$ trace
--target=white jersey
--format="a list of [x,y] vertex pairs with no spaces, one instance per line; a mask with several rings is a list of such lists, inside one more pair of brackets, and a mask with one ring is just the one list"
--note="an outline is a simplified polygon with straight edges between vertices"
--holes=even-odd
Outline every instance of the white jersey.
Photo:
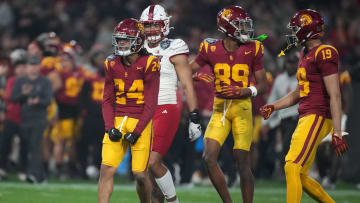
[[177,95],[176,95],[178,84],[178,80],[175,68],[173,64],[171,63],[170,58],[173,56],[181,54],[188,54],[189,50],[187,44],[183,40],[179,39],[170,39],[164,38],[157,47],[150,48],[146,42],[144,46],[148,52],[155,56],[161,57],[160,65],[161,69],[160,70],[160,85],[158,97],[158,105],[171,104],[177,104]]

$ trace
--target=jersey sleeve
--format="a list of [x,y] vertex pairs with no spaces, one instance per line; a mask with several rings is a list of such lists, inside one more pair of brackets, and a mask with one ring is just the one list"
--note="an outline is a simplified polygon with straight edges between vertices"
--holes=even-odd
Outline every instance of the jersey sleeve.
[[115,109],[114,105],[115,99],[115,93],[114,91],[115,87],[111,68],[109,62],[109,57],[105,60],[104,64],[105,74],[105,81],[103,97],[102,106],[102,112],[105,125],[105,129],[106,131],[114,127],[114,118],[115,114],[114,109]]
[[195,59],[195,62],[201,66],[206,66],[204,65],[209,64],[208,53],[208,49],[209,45],[207,41],[206,40],[206,39],[202,41],[200,45],[198,53]]
[[169,48],[171,52],[170,60],[174,56],[183,54],[188,55],[189,53],[189,49],[187,44],[181,39],[175,39],[171,44],[171,46]]
[[159,87],[160,79],[160,62],[159,58],[153,56],[149,56],[145,70],[144,81],[144,109],[140,119],[135,128],[134,131],[136,134],[140,135],[154,115],[156,108],[158,100]]
[[264,48],[263,44],[259,41],[255,40],[254,43],[255,41],[255,54],[254,61],[253,72],[255,72],[259,70],[264,69],[263,62]]
[[333,74],[338,73],[338,62],[339,58],[338,51],[334,47],[327,45],[322,45],[316,50],[315,55],[315,57],[316,63],[322,76],[327,76]]

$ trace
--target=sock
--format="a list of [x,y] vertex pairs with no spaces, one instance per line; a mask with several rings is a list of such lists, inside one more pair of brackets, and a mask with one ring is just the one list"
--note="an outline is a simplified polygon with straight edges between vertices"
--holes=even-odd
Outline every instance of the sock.
[[305,191],[313,198],[316,200],[320,202],[327,203],[335,203],[335,202],[321,186],[320,184],[313,179],[311,178],[307,175],[301,175],[301,181]]
[[[171,174],[168,169],[167,171],[163,177],[159,178],[155,178],[155,180],[166,199],[170,199],[177,195],[176,194],[175,188]],[[177,198],[174,202],[173,200],[174,203],[178,202]]]
[[301,165],[293,163],[294,162],[288,161],[284,166],[286,178],[287,192],[286,191],[287,197],[287,203],[300,203],[302,195],[302,185],[301,181],[300,176]]

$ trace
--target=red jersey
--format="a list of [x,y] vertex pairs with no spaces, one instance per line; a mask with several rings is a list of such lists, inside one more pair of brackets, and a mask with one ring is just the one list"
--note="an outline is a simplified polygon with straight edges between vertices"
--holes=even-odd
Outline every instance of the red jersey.
[[330,107],[330,98],[327,92],[323,78],[324,77],[329,75],[338,73],[338,51],[333,47],[329,45],[322,45],[322,44],[313,48],[306,53],[304,52],[304,48],[301,53],[296,76],[298,80],[298,87],[300,91],[300,98],[298,112],[299,110],[299,116],[302,117],[309,114],[315,114],[323,116],[327,118],[331,118]]
[[5,119],[6,119],[15,123],[19,125],[21,121],[21,110],[20,103],[18,102],[13,102],[10,100],[11,94],[16,78],[17,77],[13,76],[9,78],[6,83],[6,87],[5,91],[6,93],[5,98],[6,104],[5,115]]
[[248,43],[240,45],[240,46],[237,50],[233,52],[229,52],[224,48],[223,44],[223,40],[220,40],[208,38],[203,41],[200,46],[198,55],[195,60],[200,66],[210,65],[211,69],[214,74],[216,78],[215,82],[216,96],[220,98],[221,88],[221,83],[246,88],[250,86],[250,79],[254,72],[263,69],[263,65],[262,58],[264,53],[264,49],[262,44],[258,41],[252,41]]
[[139,56],[137,60],[130,66],[124,66],[121,57],[112,55],[105,60],[105,83],[102,110],[105,123],[105,129],[107,130],[114,127],[114,116],[127,116],[139,119],[139,121],[134,131],[135,133],[140,134],[152,118],[156,109],[158,98],[160,75],[160,63],[158,58],[153,56]]
[[74,105],[78,104],[78,100],[79,94],[80,93],[83,82],[83,80],[80,74],[76,71],[77,72],[67,71],[64,70],[60,72],[60,76],[62,81],[62,87],[55,93],[55,97],[58,104],[67,104]]

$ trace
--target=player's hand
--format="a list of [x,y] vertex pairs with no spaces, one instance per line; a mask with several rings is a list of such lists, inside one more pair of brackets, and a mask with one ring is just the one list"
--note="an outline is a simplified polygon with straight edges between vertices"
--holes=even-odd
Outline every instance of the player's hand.
[[141,135],[136,134],[138,133],[130,132],[132,133],[126,133],[124,137],[124,139],[130,143],[130,144],[134,145],[137,141],[140,136]]
[[274,111],[274,105],[265,105],[263,106],[259,109],[260,113],[266,121]]
[[215,78],[213,76],[206,73],[197,72],[192,76],[193,78],[193,80],[198,81],[203,81],[207,83],[209,83],[214,82]]
[[194,111],[190,112],[189,117],[189,137],[190,141],[194,141],[199,138],[202,134],[202,131],[200,123],[200,114],[198,110],[196,108]]
[[332,144],[334,149],[339,157],[341,157],[347,150],[348,152],[348,146],[346,141],[344,137],[344,135],[348,135],[348,133],[343,131],[341,135],[332,134]]
[[119,142],[122,136],[122,134],[118,129],[114,128],[110,128],[107,133],[108,133],[109,137],[110,140],[114,142]]
[[226,84],[223,83],[221,86],[221,95],[225,97],[234,97],[238,98],[242,96],[242,88],[238,87],[239,86],[234,86]]

